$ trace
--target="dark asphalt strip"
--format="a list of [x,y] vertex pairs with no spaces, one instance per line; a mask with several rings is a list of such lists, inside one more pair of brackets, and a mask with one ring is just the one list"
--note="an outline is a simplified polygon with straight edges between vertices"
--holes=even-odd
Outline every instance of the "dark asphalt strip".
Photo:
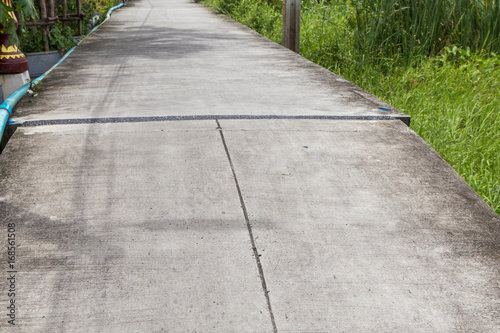
[[190,115],[186,116],[157,116],[135,117],[117,117],[95,118],[54,119],[52,120],[35,120],[22,122],[21,126],[25,127],[53,125],[76,124],[112,123],[124,123],[147,122],[177,121],[198,120],[227,120],[250,119],[250,120],[275,119],[291,120],[295,119],[300,120],[397,120],[399,119],[391,116],[332,116],[326,115],[322,116],[308,115],[291,116],[279,115]]

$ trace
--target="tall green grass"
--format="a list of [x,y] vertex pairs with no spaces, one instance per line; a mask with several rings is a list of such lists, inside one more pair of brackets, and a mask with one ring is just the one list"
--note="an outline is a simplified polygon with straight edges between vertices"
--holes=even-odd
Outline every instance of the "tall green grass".
[[500,1],[485,0],[356,0],[351,3],[356,9],[356,37],[358,45],[363,53],[381,54],[385,57],[391,57],[395,55],[401,55],[407,60],[411,60],[416,55],[426,55],[439,53],[448,45],[459,45],[464,48],[468,47],[473,51],[483,50],[500,52]]
[[[301,55],[342,76],[412,116],[412,128],[442,156],[484,199],[500,215],[500,56],[500,0],[302,0],[301,25]],[[202,0],[209,6],[232,17],[276,42],[281,43],[281,0]]]
[[270,39],[278,43],[281,43],[281,22],[282,18],[281,9],[281,4],[276,0],[262,1],[264,0],[194,0],[208,5],[213,9],[221,13],[226,14],[245,25],[260,33]]

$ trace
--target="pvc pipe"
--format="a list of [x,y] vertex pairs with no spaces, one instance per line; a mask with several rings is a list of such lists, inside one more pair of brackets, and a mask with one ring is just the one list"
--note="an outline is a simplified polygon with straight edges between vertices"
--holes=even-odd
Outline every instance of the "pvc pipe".
[[76,47],[76,46],[72,48],[59,60],[59,61],[48,70],[44,73],[32,81],[32,83],[33,85],[37,85],[43,78],[55,68],[63,61],[73,52]]
[[[10,116],[10,113],[5,109],[0,109],[0,133],[3,137],[3,135],[5,128],[5,127]],[[1,140],[1,136],[0,138]]]
[[[36,85],[41,82],[42,79],[55,68],[63,61],[73,52],[76,46],[71,49],[53,66],[43,74],[31,82],[26,84],[18,89],[6,98],[0,106],[0,140],[2,139],[6,125],[7,125],[9,117],[10,117],[15,106],[19,101],[27,92],[32,85]],[[112,12],[117,9],[122,7],[126,4],[121,2],[121,4],[111,8],[107,13],[106,18],[103,22],[94,28],[88,35],[92,33],[101,25],[110,18]],[[81,42],[83,39],[78,42],[77,47]]]
[[24,95],[25,95],[29,88],[29,82],[27,84],[21,87],[14,92],[10,95],[4,101],[0,106],[0,141],[3,135],[6,125],[14,107]]

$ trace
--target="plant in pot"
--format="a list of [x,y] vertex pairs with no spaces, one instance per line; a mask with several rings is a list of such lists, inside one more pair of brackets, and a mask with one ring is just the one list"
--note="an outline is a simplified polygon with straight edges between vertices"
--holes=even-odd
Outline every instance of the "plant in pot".
[[[72,22],[67,22],[63,23],[59,21],[52,22],[49,29],[49,25],[44,25],[44,16],[39,23],[31,22],[31,26],[24,26],[17,31],[20,36],[20,47],[26,55],[29,63],[31,77],[34,78],[42,74],[59,61],[64,53],[73,47],[77,44],[73,36]],[[49,15],[52,19],[60,17],[62,6],[60,5],[52,9]],[[38,3],[34,3],[34,7],[38,17],[40,12],[40,4],[45,12],[47,12],[45,0]]]
[[38,29],[30,27],[23,27],[21,30],[21,36],[20,47],[25,53],[29,63],[30,69],[30,74],[32,78],[38,77],[59,61],[64,53],[76,45],[77,43],[73,37],[72,31],[68,26],[64,26],[60,23],[58,23],[50,29],[50,33],[47,35],[49,50],[45,51],[45,40],[41,29]]
[[19,41],[16,32],[19,26],[19,22],[23,22],[27,16],[31,18],[36,16],[36,12],[34,7],[33,0],[0,0],[0,73],[6,74],[21,73],[27,65],[26,60],[23,54],[16,45]]
[[[55,1],[35,0],[0,0],[0,16],[6,20],[0,22],[9,28],[10,39],[15,40],[20,49],[25,53],[29,64],[31,79],[36,78],[58,62],[62,55],[77,44],[74,36],[88,34],[94,26],[100,23],[108,9],[122,1],[116,0],[87,0],[81,1],[81,7],[77,6],[77,0],[59,1]],[[18,39],[15,33],[16,25],[12,24],[9,18],[15,17],[14,11],[19,11],[21,15],[21,22],[25,22],[24,18],[31,18],[40,17],[39,23],[31,22],[17,29]],[[61,17],[66,17],[66,13],[77,13],[68,16],[83,18],[83,22],[79,23],[78,20],[61,20]],[[47,15],[53,20],[50,24],[50,29],[42,22],[47,21]],[[48,3],[52,3],[50,10],[46,8]],[[47,14],[39,15],[42,11]]]
[[[79,35],[85,35],[89,33],[93,27],[101,22],[103,17],[102,12],[105,9],[109,9],[116,0],[99,0],[81,1],[81,7],[78,8],[77,1],[63,1],[64,7],[60,0],[57,6],[51,7],[49,16],[62,18],[68,13],[78,13],[71,16],[79,15],[84,21],[80,23],[76,20],[65,20],[57,21],[49,27],[51,28],[37,26],[31,23],[31,26],[23,26],[20,30],[20,48],[26,53],[30,66],[30,73],[33,78],[42,74],[51,67],[58,62],[62,55],[77,44],[77,40],[83,36],[73,37]],[[41,9],[47,12],[46,1],[40,1],[34,4],[37,13],[41,13]],[[43,22],[43,15],[38,15]]]
[[0,99],[9,95],[20,87],[24,85],[29,78],[28,69],[28,63],[24,54],[19,49],[17,45],[18,39],[16,34],[16,30],[19,26],[19,22],[23,22],[26,17],[35,17],[36,14],[32,0],[0,0],[0,74],[2,86]]

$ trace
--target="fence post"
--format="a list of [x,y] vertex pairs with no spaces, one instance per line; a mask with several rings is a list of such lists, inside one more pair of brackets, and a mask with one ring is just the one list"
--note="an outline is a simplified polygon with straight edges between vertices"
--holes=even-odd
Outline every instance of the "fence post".
[[283,17],[282,40],[282,45],[297,53],[300,53],[300,22],[301,0],[283,0]]
[[64,20],[63,22],[63,26],[67,26],[67,21],[65,20],[67,17],[67,0],[64,0],[62,1],[63,5],[63,10],[62,15]]
[[[39,0],[40,17],[41,21],[45,21],[45,23],[48,23],[47,18],[47,14],[46,1],[44,0]],[[49,43],[48,39],[50,34],[49,30],[48,25],[44,25],[42,29],[43,34],[44,46],[45,51],[48,52],[49,50]]]
[[49,20],[51,20],[56,19],[56,13],[55,15],[56,10],[54,2],[54,0],[47,0],[48,2],[48,11],[47,15]]
[[83,35],[82,34],[82,18],[81,1],[79,0],[77,0],[77,10],[79,17],[80,18],[78,22],[79,22],[79,27],[78,25],[79,32],[79,36]]

